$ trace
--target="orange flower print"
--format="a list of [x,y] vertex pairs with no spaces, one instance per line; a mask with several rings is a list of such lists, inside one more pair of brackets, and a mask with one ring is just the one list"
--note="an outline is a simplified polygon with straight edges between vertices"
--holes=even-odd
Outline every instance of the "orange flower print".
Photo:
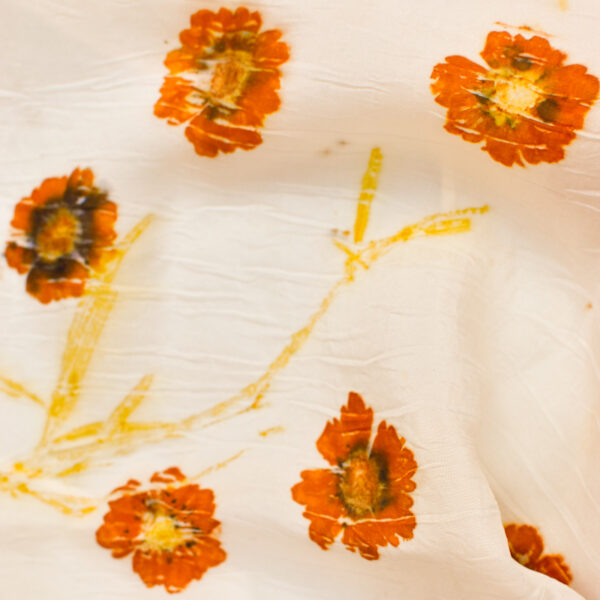
[[138,491],[140,483],[134,479],[112,493],[123,492],[121,496],[109,503],[110,510],[104,517],[104,523],[96,532],[97,542],[103,547],[111,550],[114,558],[124,558],[133,552],[132,567],[148,587],[162,584],[169,593],[181,592],[194,579],[199,580],[209,568],[219,565],[226,559],[226,554],[217,539],[210,535],[221,523],[212,517],[215,509],[214,494],[210,489],[202,489],[196,484],[186,483],[185,477],[178,468],[173,467],[153,475],[150,481],[156,485],[144,491]]
[[92,270],[101,272],[106,261],[112,254],[111,246],[117,235],[113,229],[117,216],[117,205],[107,199],[107,194],[94,186],[94,173],[89,169],[77,169],[68,176],[48,178],[27,197],[22,199],[16,206],[11,224],[14,229],[14,239],[7,243],[5,254],[8,265],[22,274],[27,273],[26,290],[43,304],[69,297],[78,297],[83,294],[86,281]]
[[230,153],[239,148],[249,151],[263,142],[258,130],[263,124],[266,115],[278,110],[280,101],[277,91],[280,86],[280,66],[289,59],[289,47],[280,40],[282,33],[278,30],[260,31],[262,20],[259,12],[252,12],[241,6],[235,12],[222,8],[216,13],[209,10],[201,10],[191,16],[191,28],[180,32],[181,47],[168,53],[165,64],[169,71],[160,92],[161,96],[154,108],[154,114],[160,118],[166,118],[170,125],[188,124],[184,133],[199,155],[214,157],[220,152]]
[[526,567],[547,575],[563,583],[568,585],[573,579],[569,568],[562,555],[542,555],[544,544],[542,537],[534,526],[510,524],[505,526],[505,530],[511,554],[514,559]]
[[537,36],[527,39],[519,34],[511,36],[508,32],[490,32],[481,55],[488,67],[484,67],[462,56],[448,56],[446,61],[435,66],[431,76],[434,81],[432,88],[436,102],[448,109],[445,130],[473,143],[484,143],[482,149],[488,152],[493,159],[507,166],[559,161],[564,158],[564,147],[574,139],[577,131],[583,127],[585,115],[598,96],[599,80],[579,64],[564,65],[566,54],[553,48],[546,39]]
[[379,558],[378,546],[398,546],[400,537],[407,540],[412,538],[417,521],[410,509],[413,501],[409,493],[415,490],[416,485],[412,478],[418,467],[412,452],[405,445],[405,439],[398,436],[394,427],[380,421],[374,440],[370,443],[373,423],[373,410],[366,407],[360,395],[350,392],[347,406],[341,407],[341,419],[328,422],[316,445],[318,450],[332,468],[302,471],[302,481],[291,488],[293,499],[307,508],[302,515],[310,521],[309,537],[325,551],[342,532],[342,541],[350,551],[358,551],[363,558],[374,561]]

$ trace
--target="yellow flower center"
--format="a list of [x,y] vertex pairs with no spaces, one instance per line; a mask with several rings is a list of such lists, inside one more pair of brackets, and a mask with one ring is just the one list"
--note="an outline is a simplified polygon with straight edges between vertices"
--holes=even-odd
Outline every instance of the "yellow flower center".
[[541,95],[535,86],[530,82],[520,77],[513,77],[507,80],[496,83],[496,92],[493,98],[493,102],[506,112],[514,114],[523,114],[532,109],[537,103]]
[[366,449],[359,449],[352,452],[349,458],[342,466],[342,472],[339,476],[339,490],[341,498],[351,518],[361,518],[375,514],[387,504],[388,498],[387,472],[382,460],[377,457],[368,455]]
[[35,241],[38,254],[45,260],[49,262],[55,261],[62,256],[70,254],[74,250],[77,239],[80,232],[80,225],[78,220],[67,208],[61,208],[48,218],[36,236]]
[[144,540],[144,545],[147,549],[157,551],[172,551],[183,544],[191,538],[185,530],[179,527],[174,519],[168,516],[162,515],[156,515],[148,511],[145,516],[144,523],[142,530],[142,536]]
[[239,53],[229,56],[223,61],[216,64],[210,85],[210,92],[211,96],[226,103],[234,103],[242,93],[247,82],[250,72],[250,66],[247,59],[246,53]]

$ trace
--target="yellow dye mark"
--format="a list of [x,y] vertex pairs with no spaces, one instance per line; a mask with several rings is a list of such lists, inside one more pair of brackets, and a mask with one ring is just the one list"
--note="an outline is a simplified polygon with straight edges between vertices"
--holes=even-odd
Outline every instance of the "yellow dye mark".
[[[483,206],[432,215],[402,229],[395,234],[370,243],[360,250],[353,250],[336,241],[336,245],[346,253],[344,274],[331,288],[307,324],[292,335],[290,341],[271,363],[263,374],[232,397],[208,409],[177,422],[169,423],[160,422],[140,423],[126,421],[132,412],[139,406],[152,382],[152,376],[145,376],[115,410],[108,420],[112,425],[107,429],[107,424],[92,423],[72,431],[55,441],[54,446],[47,449],[47,455],[60,462],[71,461],[76,463],[61,472],[68,474],[81,471],[89,466],[86,459],[106,448],[127,452],[143,443],[151,443],[180,435],[185,431],[200,424],[206,427],[261,407],[261,402],[276,375],[283,369],[306,342],[317,324],[330,308],[341,288],[354,281],[357,268],[367,270],[396,244],[421,237],[458,234],[468,231],[472,225],[469,215],[483,214],[488,211],[488,206]],[[96,437],[88,443],[72,447],[60,447],[59,441],[71,441],[94,435]],[[240,408],[239,404],[245,400],[251,400],[249,404]],[[109,437],[105,436],[107,431],[112,431]]]
[[153,381],[153,375],[145,375],[135,387],[131,393],[127,395],[110,416],[106,422],[105,431],[109,439],[119,432],[123,432],[128,424],[128,418],[139,406],[146,397],[146,393],[150,387]]
[[559,8],[564,11],[568,10],[569,6],[568,4],[568,0],[559,0]]
[[30,496],[62,512],[67,515],[80,516],[84,516],[96,510],[97,506],[92,499],[84,498],[68,495],[56,495],[39,492],[30,488],[25,482],[12,482],[8,476],[2,475],[0,478],[0,490],[10,493],[15,498],[21,495],[25,495]]
[[354,243],[362,242],[368,222],[371,204],[378,186],[379,175],[381,170],[383,157],[380,148],[376,147],[372,149],[367,168],[363,177],[358,203],[356,217],[354,227]]
[[326,314],[341,288],[354,281],[356,270],[360,267],[368,269],[395,244],[419,237],[457,234],[470,230],[471,220],[466,215],[483,214],[489,210],[488,205],[432,215],[404,228],[394,235],[371,242],[364,248],[354,252],[337,241],[333,242],[347,254],[344,276],[332,286],[317,310],[310,318],[307,324],[292,335],[290,341],[260,377],[232,397],[204,411],[183,420],[180,425],[187,429],[199,423],[221,415],[244,399],[253,399],[252,405],[220,419],[211,421],[206,426],[230,417],[259,407],[260,398],[266,394],[275,376],[285,367],[306,341],[321,318]]
[[34,394],[30,392],[22,385],[7,378],[0,376],[0,392],[10,397],[17,398],[28,398],[40,406],[45,407],[44,401]]
[[67,441],[74,441],[85,437],[96,436],[101,432],[104,426],[103,422],[95,422],[79,427],[78,427],[63,435],[54,439],[52,443],[57,444]]
[[73,474],[79,473],[85,470],[88,466],[88,462],[77,462],[68,468],[61,471],[57,473],[57,477],[66,477]]
[[[371,242],[363,249],[355,251],[342,247],[347,256],[344,276],[332,286],[317,310],[310,318],[307,324],[292,335],[290,341],[271,363],[263,374],[232,397],[201,412],[186,418],[177,423],[155,423],[131,425],[126,429],[121,437],[112,441],[123,445],[130,443],[150,440],[153,434],[157,434],[159,439],[170,436],[175,436],[199,424],[209,426],[249,411],[260,408],[262,399],[269,389],[273,379],[289,362],[307,340],[318,322],[327,312],[341,288],[353,281],[358,268],[368,269],[396,244],[420,237],[458,234],[470,230],[471,222],[467,215],[483,214],[488,211],[488,206],[483,206],[432,215],[402,229],[394,235]],[[75,458],[93,450],[94,444],[84,447],[65,450],[67,457]],[[251,400],[250,405],[228,412],[245,400]],[[336,241],[338,247],[342,244]]]
[[[132,451],[136,447],[143,443],[157,442],[168,438],[180,435],[184,427],[179,423],[147,422],[143,423],[127,423],[123,431],[115,434],[108,438],[101,434],[87,443],[79,445],[62,447],[56,443],[46,449],[46,456],[61,461],[72,461],[79,462],[89,458],[105,449],[112,450],[116,453],[124,453]],[[91,466],[86,463],[85,468]]]
[[[94,510],[95,506],[78,506],[88,500],[67,496],[53,496],[32,490],[21,481],[38,477],[65,477],[89,469],[93,455],[105,450],[113,454],[129,453],[137,445],[156,442],[180,435],[195,425],[206,427],[262,407],[262,401],[276,375],[283,369],[306,342],[317,324],[330,308],[341,288],[354,281],[357,270],[367,270],[396,244],[420,237],[457,234],[468,231],[471,226],[470,216],[485,213],[489,207],[484,206],[432,215],[402,229],[394,235],[371,242],[359,249],[347,246],[338,240],[333,241],[345,255],[343,275],[330,289],[305,326],[296,331],[264,373],[234,396],[203,411],[177,422],[133,422],[128,420],[145,399],[154,377],[146,374],[105,420],[80,426],[59,437],[53,437],[58,429],[67,419],[77,405],[81,384],[89,366],[94,348],[116,300],[116,294],[109,286],[124,255],[150,222],[149,218],[142,220],[122,242],[113,261],[98,284],[81,303],[71,325],[58,384],[53,394],[43,435],[35,454],[26,463],[16,463],[8,476],[0,474],[0,488],[11,493],[28,494],[69,514],[85,514]],[[368,169],[363,180],[364,202],[359,201],[355,231],[361,239],[367,224],[370,204],[375,190],[382,157],[378,148],[372,151]],[[223,467],[242,455],[243,450],[230,458],[200,473],[196,479]],[[3,385],[14,393],[27,395],[17,383],[0,380]],[[279,426],[259,432],[262,437],[284,430]]]
[[196,481],[201,479],[209,474],[222,469],[230,464],[239,458],[244,454],[246,450],[242,449],[235,454],[228,458],[214,465],[209,467],[196,475],[187,479],[189,481]]
[[266,437],[270,435],[284,432],[285,430],[283,426],[275,426],[259,432],[260,437]]
[[86,296],[79,305],[69,330],[66,347],[63,356],[59,380],[52,394],[51,402],[42,436],[38,445],[38,449],[46,446],[57,430],[66,420],[76,407],[79,397],[81,383],[87,372],[97,343],[116,301],[117,293],[111,289],[110,284],[114,278],[123,259],[130,248],[151,222],[152,217],[148,216],[141,220],[125,237],[117,247],[116,255],[101,277],[97,285],[91,285]]

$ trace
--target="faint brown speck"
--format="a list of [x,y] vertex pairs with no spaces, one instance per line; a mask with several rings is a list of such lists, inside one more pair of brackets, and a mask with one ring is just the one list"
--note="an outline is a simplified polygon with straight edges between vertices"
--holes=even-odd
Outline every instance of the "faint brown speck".
[[348,230],[341,230],[336,228],[332,228],[331,232],[334,237],[345,237],[349,236],[351,232]]

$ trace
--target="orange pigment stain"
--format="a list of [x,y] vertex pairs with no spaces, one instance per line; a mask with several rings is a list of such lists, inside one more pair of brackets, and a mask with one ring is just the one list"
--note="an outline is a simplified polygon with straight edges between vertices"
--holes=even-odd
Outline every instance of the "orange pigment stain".
[[379,547],[390,545],[398,546],[401,540],[412,540],[417,521],[411,509],[413,502],[411,494],[416,488],[413,477],[419,468],[413,453],[406,445],[406,440],[398,435],[395,428],[381,421],[373,437],[373,411],[365,405],[360,395],[350,392],[347,405],[341,408],[340,418],[328,422],[316,445],[323,458],[329,463],[329,468],[302,471],[301,481],[291,488],[292,498],[306,508],[303,515],[310,523],[308,532],[311,540],[325,550],[341,535],[341,540],[348,550],[358,553],[367,560],[379,559]]
[[540,29],[534,28],[528,25],[519,25],[521,26],[512,25],[502,22],[496,20],[495,24],[506,29],[511,29],[525,32],[530,33],[538,34],[547,38],[553,37],[552,35]]
[[109,510],[104,517],[104,524],[96,531],[96,538],[99,545],[111,551],[114,558],[132,557],[132,567],[147,587],[162,586],[170,593],[182,592],[193,580],[200,580],[207,570],[224,562],[227,556],[216,534],[220,522],[213,517],[216,506],[213,491],[189,482],[177,467],[153,474],[148,489],[139,490],[140,483],[132,479],[124,486],[114,491],[121,494],[109,503]]
[[16,206],[11,224],[13,228],[13,238],[6,246],[5,257],[9,266],[22,274],[27,274],[26,287],[28,293],[44,304],[70,297],[79,297],[84,293],[87,280],[103,270],[113,256],[112,246],[116,236],[114,226],[117,216],[117,206],[107,198],[106,193],[94,186],[94,173],[89,169],[75,169],[69,177],[48,178],[27,197],[22,199]]
[[193,144],[197,155],[214,157],[221,153],[230,153],[238,149],[251,150],[263,142],[260,131],[267,115],[277,111],[281,103],[278,93],[281,76],[279,67],[289,59],[289,47],[281,40],[282,32],[275,29],[261,32],[262,20],[260,12],[250,12],[246,7],[239,7],[233,12],[223,7],[219,11],[201,10],[191,16],[191,27],[180,32],[181,47],[168,53],[165,64],[169,72],[160,91],[160,97],[154,108],[155,116],[166,119],[170,125],[186,125],[185,136]]
[[543,555],[544,543],[542,536],[534,526],[526,525],[507,524],[505,530],[511,555],[517,562],[530,569],[537,571],[555,579],[567,585],[571,583],[573,578],[569,568],[563,556],[558,554],[548,555]]
[[552,47],[547,40],[536,35],[528,39],[519,34],[513,36],[506,32],[490,32],[481,55],[486,63],[486,67],[458,55],[448,56],[445,62],[435,66],[431,75],[434,81],[431,87],[436,102],[447,109],[446,131],[460,136],[466,141],[483,144],[482,148],[496,161],[506,166],[559,162],[565,155],[565,147],[576,138],[576,132],[583,128],[585,116],[598,97],[599,80],[588,72],[585,66],[577,64],[565,64],[566,54]]

